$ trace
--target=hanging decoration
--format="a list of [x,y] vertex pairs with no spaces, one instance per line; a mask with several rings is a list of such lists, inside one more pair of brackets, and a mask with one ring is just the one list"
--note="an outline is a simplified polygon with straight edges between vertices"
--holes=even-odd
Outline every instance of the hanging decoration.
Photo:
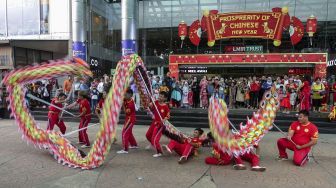
[[189,29],[189,38],[192,43],[196,46],[198,46],[200,42],[201,38],[202,31],[201,29],[201,25],[199,20],[195,20],[197,21],[194,21],[191,25]]
[[178,28],[178,35],[181,39],[182,43],[181,41],[181,49],[183,45],[183,40],[184,42],[186,35],[187,37],[187,24],[182,20],[179,25]]
[[291,20],[291,24],[289,29],[290,37],[292,45],[295,45],[301,41],[303,37],[304,33],[304,27],[302,22],[297,17],[293,16]]
[[307,19],[306,32],[308,33],[310,40],[310,44],[312,47],[312,38],[317,29],[317,18],[313,15],[312,15]]

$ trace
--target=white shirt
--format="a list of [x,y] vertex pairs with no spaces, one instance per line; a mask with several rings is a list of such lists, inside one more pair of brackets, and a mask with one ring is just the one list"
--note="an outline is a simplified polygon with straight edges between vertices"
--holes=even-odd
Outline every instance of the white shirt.
[[104,83],[102,82],[100,82],[97,87],[97,89],[99,93],[103,93],[104,89]]

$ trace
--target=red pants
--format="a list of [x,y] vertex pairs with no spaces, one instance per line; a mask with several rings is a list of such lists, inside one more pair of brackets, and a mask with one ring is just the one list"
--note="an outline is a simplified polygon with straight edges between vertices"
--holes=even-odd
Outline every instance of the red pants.
[[[79,131],[79,142],[82,142],[86,144],[84,145],[90,146],[89,137],[88,139],[87,129],[86,129]],[[85,116],[81,117],[81,118],[79,126],[79,129],[86,127],[87,127],[91,119],[91,116]]]
[[252,167],[255,166],[259,166],[259,157],[253,153],[252,152],[250,153],[246,153],[242,155],[239,157],[233,157],[226,153],[224,154],[226,155],[222,155],[220,159],[213,157],[208,157],[205,159],[205,163],[207,164],[216,165],[229,165],[233,160],[235,163],[236,164],[243,164],[243,160],[250,162]]
[[164,127],[163,125],[159,126],[155,125],[157,126],[154,126],[154,129],[152,134],[151,143],[155,148],[157,151],[157,153],[162,153],[162,149],[160,143],[160,138],[161,138]]
[[213,157],[208,157],[205,159],[205,163],[211,165],[229,165],[231,163],[232,159],[232,158],[229,154],[225,153],[226,154],[222,155],[220,159]]
[[295,165],[299,166],[303,166],[308,160],[308,155],[310,151],[311,148],[310,147],[298,150],[293,143],[286,138],[280,138],[279,140],[278,138],[277,144],[279,152],[279,156],[282,158],[288,158],[288,156],[286,152],[286,149],[290,149],[290,150],[294,151],[293,162]]
[[244,160],[250,163],[252,167],[257,166],[259,166],[259,157],[255,154],[252,152],[248,153],[246,153],[238,157],[235,157],[234,159],[237,165],[238,164],[243,164],[243,161],[241,160]]
[[305,110],[309,111],[310,109],[310,94],[304,94],[301,96],[300,109],[301,110]]
[[48,116],[48,125],[47,130],[53,130],[55,123],[58,126],[62,134],[65,134],[66,130],[66,127],[63,120],[60,120],[58,114],[53,114],[49,113]]
[[171,140],[168,145],[168,148],[172,151],[174,151],[181,156],[188,158],[189,157],[193,154],[194,148],[191,144],[187,143],[182,144],[177,142],[173,140]]
[[151,143],[151,141],[153,133],[155,126],[155,122],[152,122],[149,128],[146,133],[146,137],[149,142]]
[[134,126],[134,122],[130,121],[126,122],[123,128],[122,133],[122,141],[124,148],[125,151],[128,151],[129,147],[129,143],[132,146],[137,146],[137,143],[132,132],[133,126]]

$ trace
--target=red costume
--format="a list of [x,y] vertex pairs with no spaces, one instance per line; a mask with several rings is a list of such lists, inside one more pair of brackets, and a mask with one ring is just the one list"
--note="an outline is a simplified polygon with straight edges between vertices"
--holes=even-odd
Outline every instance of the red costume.
[[215,142],[212,147],[213,147],[213,152],[212,150],[213,157],[208,157],[205,159],[205,163],[207,164],[214,165],[229,165],[231,162],[232,158],[233,157],[226,153],[225,153],[221,150],[219,148],[217,144]]
[[[157,102],[156,100],[155,103],[156,107],[151,107],[151,111],[152,110],[154,115],[154,119],[151,124],[150,127],[147,132],[146,135],[147,140],[151,142],[151,143],[156,149],[158,153],[162,153],[162,149],[160,144],[159,142],[162,135],[162,132],[164,128],[163,122],[162,124],[161,119],[168,119],[170,118],[170,110],[167,104],[159,104],[158,100]],[[160,116],[157,111],[157,110],[160,112]],[[160,117],[161,114],[161,118]]]
[[[55,123],[58,126],[62,134],[65,134],[66,130],[66,127],[63,120],[61,119],[59,119],[59,113],[62,111],[52,106],[49,106],[48,119],[48,125],[47,130],[53,130]],[[56,103],[57,98],[56,100],[56,98],[52,100],[51,103],[52,104],[60,108],[64,108],[63,107],[61,103],[57,104]]]
[[132,146],[137,146],[137,143],[132,132],[132,130],[136,120],[135,111],[135,104],[133,99],[132,98],[128,100],[124,100],[124,104],[123,105],[125,113],[126,114],[125,121],[122,132],[122,140],[124,148],[124,151],[128,151],[129,145],[129,144]]
[[194,92],[190,91],[188,93],[188,102],[189,106],[192,106],[193,104],[193,93]]
[[[310,121],[307,125],[303,125],[298,121],[296,121],[291,124],[290,129],[290,130],[294,131],[294,134],[291,139],[297,145],[304,145],[308,143],[313,139],[318,139],[318,130],[316,126],[312,123]],[[290,149],[290,150],[294,151],[293,161],[295,165],[301,166],[305,164],[307,162],[308,158],[308,154],[310,151],[311,147],[309,147],[301,149],[297,149],[295,145],[290,141],[286,138],[280,138],[277,143],[279,152],[279,157],[282,158],[288,158],[288,156],[286,152],[286,149]]]
[[333,101],[335,104],[336,100],[336,82],[335,82],[332,87],[333,93],[334,91],[333,96]]
[[[85,99],[78,99],[77,102],[79,105],[79,109],[80,115],[84,110],[84,109],[86,110],[85,114],[84,114],[79,118],[81,118],[79,126],[79,129],[81,129],[88,126],[88,125],[91,120],[91,111],[90,104],[88,100],[84,98]],[[85,145],[90,146],[89,138],[88,137],[87,133],[87,129],[86,129],[79,131],[79,142],[85,143]]]
[[300,110],[305,110],[309,111],[310,109],[310,99],[311,87],[309,82],[308,81],[304,81],[303,83],[303,87],[301,88],[300,99],[301,103],[300,101]]
[[285,94],[283,99],[281,101],[280,106],[284,108],[289,109],[291,108],[290,99],[290,93],[289,92],[285,92],[287,93]]
[[207,164],[214,165],[227,165],[231,163],[233,160],[235,163],[236,164],[243,164],[243,160],[250,162],[252,167],[260,166],[259,165],[259,157],[255,154],[253,152],[245,153],[238,157],[233,157],[230,155],[226,153],[225,153],[221,150],[219,148],[217,144],[213,144],[213,157],[208,157],[205,159],[205,163]]
[[178,154],[183,157],[188,158],[194,154],[197,155],[197,150],[202,144],[202,140],[198,138],[192,138],[191,140],[187,140],[182,144],[174,140],[170,140],[169,144],[166,146],[168,147],[170,151],[174,151]]

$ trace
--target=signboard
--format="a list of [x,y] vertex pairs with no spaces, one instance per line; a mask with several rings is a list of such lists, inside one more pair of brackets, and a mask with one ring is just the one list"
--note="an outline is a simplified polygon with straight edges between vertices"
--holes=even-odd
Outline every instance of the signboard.
[[244,46],[225,46],[224,51],[225,49],[225,53],[263,53],[263,46],[261,45],[248,45]]
[[313,70],[309,69],[297,68],[291,68],[289,69],[288,70],[288,74],[293,75],[291,74],[298,75],[304,75],[308,74],[311,75],[313,74]]
[[73,57],[77,57],[85,61],[86,61],[86,46],[85,42],[73,42]]
[[137,49],[137,44],[135,40],[123,40],[122,43],[122,54],[123,56],[136,53]]
[[189,74],[202,74],[207,73],[207,67],[181,67],[179,70],[180,73]]
[[111,75],[114,75],[116,70],[117,69],[111,69]]
[[328,61],[327,66],[328,67],[336,66],[336,59],[330,61]]
[[257,38],[270,39],[274,40],[274,45],[278,47],[281,43],[281,39],[283,30],[284,20],[289,17],[288,14],[288,8],[284,7],[285,8],[274,8],[272,12],[249,12],[227,13],[218,14],[210,11],[204,11],[204,20],[206,27],[208,35],[208,45],[212,46],[216,40],[231,38]]
[[101,64],[98,59],[99,58],[91,57],[90,56],[90,60],[89,63],[90,67],[97,67],[101,65]]

